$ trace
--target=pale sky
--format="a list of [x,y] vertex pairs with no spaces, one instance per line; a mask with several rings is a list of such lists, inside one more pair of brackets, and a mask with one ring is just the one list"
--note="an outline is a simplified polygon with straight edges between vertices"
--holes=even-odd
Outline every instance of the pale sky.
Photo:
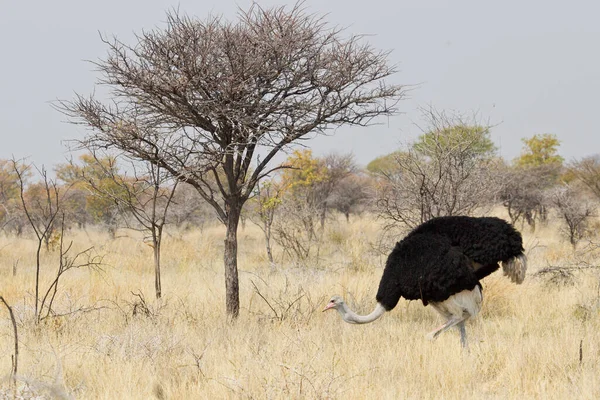
[[[382,125],[365,128],[340,128],[334,135],[309,142],[317,155],[335,151],[343,153],[352,152],[363,166],[377,156],[391,152],[420,133],[414,124],[420,122],[417,107],[431,105],[437,108],[469,113],[474,111],[494,125],[492,137],[504,158],[513,160],[522,150],[521,138],[538,133],[554,133],[561,141],[560,154],[568,160],[600,153],[600,131],[597,127],[600,83],[600,1],[528,0],[472,1],[412,0],[399,1],[309,0],[304,3],[309,13],[328,14],[326,18],[332,25],[346,26],[349,34],[368,34],[370,42],[378,49],[392,50],[390,62],[398,65],[399,71],[393,78],[393,82],[416,86],[399,106],[401,114],[383,121]],[[49,105],[55,99],[72,99],[74,91],[85,95],[93,92],[97,75],[86,61],[103,57],[106,51],[98,32],[117,35],[122,41],[133,43],[133,33],[165,25],[165,11],[174,7],[190,15],[205,18],[210,12],[233,20],[238,6],[246,9],[252,2],[247,0],[229,1],[108,0],[91,2],[78,0],[32,1],[0,0],[0,158],[25,157],[39,165],[50,167],[65,160],[69,154],[63,141],[84,137],[84,128],[64,123],[65,118]],[[256,1],[263,6],[290,4],[294,1]]]

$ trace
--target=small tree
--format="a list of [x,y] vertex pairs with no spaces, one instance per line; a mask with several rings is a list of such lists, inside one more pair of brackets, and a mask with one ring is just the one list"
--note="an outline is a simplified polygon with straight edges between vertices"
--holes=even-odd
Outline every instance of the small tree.
[[256,186],[252,204],[253,206],[249,219],[261,229],[264,235],[268,260],[273,267],[274,261],[271,242],[273,233],[273,225],[277,211],[281,205],[284,192],[283,186],[273,178],[262,182],[258,182]]
[[47,172],[43,167],[38,170],[41,177],[41,182],[33,185],[34,196],[28,189],[26,178],[30,173],[32,166],[24,164],[15,160],[12,160],[13,169],[17,177],[19,188],[19,194],[23,211],[37,239],[35,275],[34,309],[36,320],[39,320],[41,310],[40,305],[40,287],[41,255],[42,247],[45,242],[47,250],[48,249],[50,239],[57,226],[56,220],[61,210],[61,196],[60,189],[56,182],[47,176]]
[[161,247],[164,227],[167,221],[167,214],[179,181],[173,179],[161,166],[148,163],[144,163],[140,166],[132,162],[129,166],[132,177],[119,173],[120,168],[116,164],[117,159],[112,157],[100,157],[95,153],[90,153],[94,161],[93,169],[96,173],[88,175],[85,169],[81,169],[81,174],[79,178],[88,184],[90,188],[102,198],[108,199],[115,204],[121,215],[130,214],[138,224],[132,224],[125,218],[125,222],[129,228],[144,232],[153,251],[155,278],[155,294],[157,299],[162,296],[161,273]]
[[[331,206],[336,191],[343,180],[355,173],[358,169],[352,154],[341,154],[332,153],[320,158],[313,157],[311,150],[294,151],[284,164],[286,169],[282,175],[282,184],[286,189],[288,201],[303,202],[312,209],[317,210],[320,223],[320,230],[324,229],[327,213]],[[311,215],[307,228],[310,232],[314,231],[314,223]]]
[[282,204],[278,207],[281,217],[274,221],[274,240],[281,245],[286,255],[301,261],[307,260],[309,256],[313,254],[314,245],[320,246],[324,225],[317,223],[322,217],[324,196],[320,190],[327,177],[327,170],[325,165],[320,159],[313,157],[311,149],[295,150],[284,162],[285,169],[281,172],[280,185],[283,190]]
[[[87,268],[95,270],[100,270],[104,257],[94,254],[94,247],[90,247],[73,255],[73,241],[65,242],[65,213],[61,211],[60,216],[60,220],[57,224],[60,230],[58,237],[58,267],[56,273],[41,299],[36,321],[38,322],[51,316],[56,315],[53,305],[59,290],[59,286],[63,277],[68,271],[76,269]],[[78,311],[88,311],[90,308],[81,307]],[[44,310],[46,311],[43,316]]]
[[574,249],[578,242],[586,236],[588,226],[589,218],[595,214],[595,207],[583,199],[581,193],[572,186],[568,185],[564,185],[557,188],[552,192],[551,197],[552,204],[555,206],[564,224],[563,231]]
[[537,134],[529,138],[522,139],[524,146],[523,153],[515,160],[515,164],[522,167],[532,167],[553,164],[562,165],[564,159],[558,153],[558,147],[560,146],[560,142],[554,134]]
[[548,164],[546,165],[524,167],[514,166],[502,166],[500,176],[500,199],[506,208],[512,223],[516,223],[520,219],[528,223],[531,228],[535,230],[536,220],[545,221],[547,217],[548,196],[547,192],[555,185],[559,166],[555,164]]
[[[115,157],[107,156],[100,158],[96,157],[91,151],[79,157],[80,165],[73,162],[57,165],[56,170],[57,178],[74,188],[77,196],[68,198],[69,203],[79,208],[83,205],[76,201],[85,200],[84,209],[94,223],[103,225],[108,231],[111,237],[114,238],[119,224],[119,219],[124,217],[117,198],[124,198],[126,194],[124,190],[111,176],[116,176],[119,172],[112,169],[117,167]],[[85,196],[76,192],[86,192]],[[93,180],[95,188],[90,185]],[[70,210],[75,213],[77,208]],[[80,214],[84,210],[78,210]]]
[[548,214],[546,200],[546,191],[558,182],[562,169],[563,158],[557,154],[560,143],[555,135],[543,134],[523,139],[524,146],[522,154],[514,160],[513,167],[508,169],[503,177],[505,178],[501,196],[513,222],[522,217],[535,230],[535,220],[546,221]]
[[329,201],[330,205],[336,210],[344,215],[348,223],[350,220],[350,214],[360,212],[362,208],[372,196],[373,190],[373,183],[371,178],[359,173],[355,173],[341,180],[334,190]]
[[[26,220],[22,212],[21,201],[19,195],[19,177],[14,168],[14,162],[10,160],[0,160],[0,229],[13,232],[20,236],[26,223]],[[26,168],[21,171],[23,180],[27,180],[29,172]]]
[[[279,166],[270,167],[270,162],[282,150],[309,134],[321,133],[343,124],[366,126],[379,116],[394,114],[396,102],[404,95],[402,86],[386,84],[386,80],[396,69],[387,65],[388,53],[375,50],[359,36],[342,37],[341,30],[329,27],[321,18],[307,14],[299,4],[289,10],[284,7],[263,9],[255,3],[248,11],[240,11],[238,21],[232,22],[213,17],[201,20],[176,13],[167,13],[167,28],[141,32],[133,46],[116,39],[103,40],[108,47],[108,57],[95,63],[102,76],[98,83],[109,86],[114,101],[107,106],[93,97],[78,96],[74,102],[62,102],[58,107],[75,122],[90,126],[94,132],[81,142],[85,147],[119,149],[131,157],[161,166],[175,178],[193,185],[214,209],[226,227],[224,258],[227,314],[235,318],[239,312],[239,290],[237,256],[237,231],[243,206],[252,194],[258,181]],[[256,155],[264,154],[259,161]]]
[[308,260],[318,262],[320,249],[322,243],[323,231],[316,222],[321,210],[310,202],[301,202],[296,199],[285,196],[277,211],[278,215],[274,220],[272,229],[274,241],[279,244],[283,251],[284,255],[290,257],[290,259],[304,263]]
[[596,198],[600,199],[600,155],[595,155],[593,156],[586,157],[572,163],[569,167],[569,171],[587,187]]
[[[340,154],[332,153],[322,157],[322,162],[324,166],[326,176],[318,186],[317,193],[319,193],[321,198],[321,228],[324,228],[326,216],[328,209],[332,207],[336,192],[344,181],[358,171],[358,167],[354,159],[353,154]],[[342,204],[340,201],[338,205]]]
[[312,150],[306,149],[304,150],[296,150],[288,157],[284,163],[285,168],[281,174],[281,185],[285,190],[289,197],[295,201],[309,204],[316,209],[321,209],[324,196],[320,191],[321,186],[327,179],[328,172],[325,164],[319,159],[313,156]]

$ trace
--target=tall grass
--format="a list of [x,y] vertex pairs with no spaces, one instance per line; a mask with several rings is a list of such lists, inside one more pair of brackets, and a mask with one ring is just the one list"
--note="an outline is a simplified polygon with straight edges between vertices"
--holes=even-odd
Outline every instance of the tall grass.
[[[598,306],[598,275],[593,272],[579,275],[573,285],[551,285],[531,276],[535,270],[572,261],[571,247],[559,238],[552,224],[533,233],[523,230],[529,257],[530,274],[522,286],[511,285],[499,272],[485,279],[483,313],[467,325],[471,348],[469,353],[461,351],[458,334],[451,330],[430,343],[424,336],[441,321],[432,309],[415,302],[401,301],[393,311],[372,324],[355,326],[344,323],[335,312],[320,313],[330,295],[341,294],[361,312],[371,312],[385,257],[378,247],[380,224],[366,216],[346,224],[344,220],[330,222],[320,254],[322,259],[301,266],[286,260],[273,270],[267,261],[261,232],[249,224],[240,234],[239,262],[242,310],[237,322],[226,321],[222,258],[223,229],[214,226],[200,231],[170,233],[163,244],[163,300],[153,300],[152,250],[132,233],[113,240],[99,232],[73,232],[69,234],[79,247],[94,245],[99,253],[106,255],[104,271],[75,271],[66,277],[54,307],[58,313],[68,313],[86,305],[95,309],[48,319],[36,326],[32,313],[33,265],[33,241],[24,238],[0,237],[0,292],[13,307],[18,320],[20,339],[20,385],[30,384],[32,393],[47,394],[58,385],[76,398],[95,399],[230,399],[421,399],[600,398],[600,314]],[[0,375],[11,371],[12,329],[8,316],[0,314]],[[56,266],[54,254],[45,254],[41,271],[47,285]],[[4,380],[0,394],[8,393],[9,379]],[[12,272],[15,261],[19,260],[15,277]]]

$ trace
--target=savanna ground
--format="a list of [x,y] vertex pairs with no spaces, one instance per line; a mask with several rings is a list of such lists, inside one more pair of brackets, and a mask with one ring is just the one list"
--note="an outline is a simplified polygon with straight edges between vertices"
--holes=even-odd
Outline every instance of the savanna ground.
[[[484,280],[484,311],[466,326],[470,341],[470,353],[462,352],[456,330],[445,333],[432,343],[424,336],[442,321],[432,308],[402,300],[394,310],[372,324],[358,326],[344,323],[335,312],[320,313],[331,294],[342,294],[359,313],[370,313],[386,256],[377,250],[381,227],[375,219],[363,215],[347,224],[343,220],[328,223],[318,265],[300,267],[287,260],[272,268],[266,260],[261,232],[249,223],[240,233],[239,261],[242,310],[237,321],[229,323],[225,317],[222,247],[224,231],[221,227],[167,235],[163,248],[163,300],[154,300],[152,250],[133,234],[110,240],[107,235],[91,231],[68,232],[78,248],[94,245],[98,253],[105,255],[103,271],[74,270],[66,274],[54,307],[59,314],[88,305],[97,309],[45,320],[36,326],[33,319],[32,296],[34,285],[35,244],[32,239],[0,237],[0,294],[14,307],[19,329],[19,385],[50,399],[65,389],[76,399],[240,399],[423,399],[600,398],[600,344],[599,273],[593,269],[577,273],[572,284],[553,284],[532,274],[545,267],[574,265],[572,248],[559,236],[556,220],[536,230],[522,229],[529,259],[529,275],[522,286],[513,285],[498,272]],[[6,373],[0,396],[8,396],[13,337],[7,310],[0,310],[0,374]],[[44,289],[57,266],[55,254],[44,254],[42,269]],[[587,262],[599,264],[593,253],[587,253]],[[16,277],[12,272],[17,259]]]

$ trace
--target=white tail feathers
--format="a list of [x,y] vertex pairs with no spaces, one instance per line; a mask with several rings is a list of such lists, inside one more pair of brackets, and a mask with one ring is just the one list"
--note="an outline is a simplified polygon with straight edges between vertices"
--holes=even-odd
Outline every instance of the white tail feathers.
[[520,284],[523,282],[526,274],[527,266],[527,260],[526,255],[522,254],[512,258],[505,262],[502,262],[503,271],[505,276],[508,276],[511,280],[513,282]]

